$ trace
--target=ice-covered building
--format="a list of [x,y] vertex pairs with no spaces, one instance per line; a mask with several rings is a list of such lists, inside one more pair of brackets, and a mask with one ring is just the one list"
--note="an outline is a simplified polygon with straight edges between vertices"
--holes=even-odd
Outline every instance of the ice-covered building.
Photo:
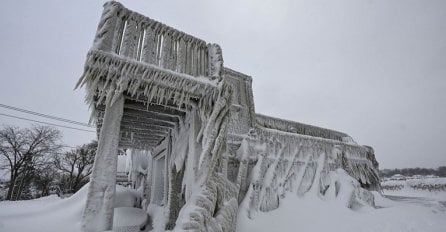
[[[84,72],[77,85],[87,88],[87,100],[91,105],[98,130],[99,144],[82,223],[84,231],[101,231],[111,229],[112,225],[118,149],[127,149],[130,154],[132,185],[141,191],[142,200],[140,207],[145,209],[154,205],[162,208],[165,219],[162,226],[167,230],[184,231],[235,231],[239,205],[243,202],[249,206],[249,212],[274,210],[286,194],[304,195],[309,192],[323,194],[336,182],[330,173],[340,168],[359,182],[362,187],[369,189],[379,189],[378,165],[371,147],[358,145],[345,133],[258,114],[255,111],[251,77],[224,66],[221,48],[132,11],[116,2],[109,2],[104,5],[104,9],[91,50],[88,54]],[[367,195],[367,191],[358,188],[351,198]]]

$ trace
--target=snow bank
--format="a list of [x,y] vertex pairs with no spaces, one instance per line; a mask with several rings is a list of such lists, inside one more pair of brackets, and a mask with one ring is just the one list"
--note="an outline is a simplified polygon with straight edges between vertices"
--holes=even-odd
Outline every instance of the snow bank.
[[131,189],[118,185],[116,185],[116,191],[115,195],[114,206],[115,208],[120,207],[134,207],[140,195],[136,190]]
[[338,169],[329,173],[328,178],[330,185],[328,186],[324,196],[327,200],[333,200],[338,203],[342,206],[353,209],[357,209],[363,206],[375,206],[374,199],[374,195],[370,192],[360,187],[359,182],[350,176],[342,169]]
[[[431,200],[427,198],[391,198],[398,201],[391,200],[376,192],[370,192],[360,187],[360,183],[343,169],[338,169],[328,173],[318,181],[320,177],[315,174],[310,189],[302,194],[295,191],[280,195],[280,200],[276,209],[266,212],[253,210],[250,200],[259,197],[253,194],[260,187],[256,185],[250,187],[247,196],[252,196],[244,199],[239,209],[237,224],[237,231],[241,232],[246,231],[266,232],[275,231],[287,232],[296,231],[340,231],[351,232],[365,231],[370,232],[377,231],[444,231],[446,224],[445,218],[446,214],[446,198],[439,200]],[[261,169],[261,159],[253,172]],[[322,158],[317,163],[317,167],[323,165]],[[317,191],[319,185],[321,192]],[[298,183],[302,178],[297,178]],[[315,173],[323,173],[319,170]],[[303,173],[297,176],[304,176]]]
[[164,213],[164,208],[161,206],[154,204],[150,204],[147,209],[148,213],[150,216],[152,221],[153,231],[154,232],[163,232],[166,224],[166,217]]
[[237,225],[237,231],[242,232],[248,231],[265,232],[277,231],[286,232],[292,232],[297,231],[304,232],[309,231],[313,232],[322,231],[365,232],[423,231],[440,232],[446,228],[446,209],[433,211],[430,207],[417,204],[413,204],[393,201],[383,197],[378,193],[374,192],[375,201],[377,208],[365,207],[355,211],[345,207],[341,207],[336,203],[330,200],[316,197],[308,196],[301,198],[295,195],[288,195],[282,200],[279,208],[267,213],[259,212],[254,219],[250,219],[244,214],[240,213]]
[[[79,232],[81,228],[80,223],[82,212],[85,205],[88,187],[89,183],[69,198],[62,199],[54,195],[33,200],[19,201],[8,201],[0,202],[0,232],[24,232],[33,231],[58,232],[62,231],[67,232]],[[129,189],[118,185],[116,189],[115,207],[131,207],[135,204],[138,193],[134,190]]]
[[138,208],[126,207],[120,207],[114,209],[113,231],[118,232],[124,231],[122,232],[138,231],[145,230],[149,219],[147,213],[143,210]]
[[15,232],[36,231],[59,232],[57,231],[72,232],[76,232],[80,231],[80,220],[86,197],[88,187],[88,183],[76,193],[70,197],[65,199],[61,199],[54,195],[34,200],[11,202],[0,202],[0,231],[13,231]]

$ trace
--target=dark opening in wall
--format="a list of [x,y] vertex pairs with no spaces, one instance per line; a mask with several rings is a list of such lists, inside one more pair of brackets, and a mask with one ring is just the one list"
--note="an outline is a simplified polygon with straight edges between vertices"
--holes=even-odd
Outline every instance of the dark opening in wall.
[[359,182],[361,187],[365,189],[369,189],[370,188],[370,184],[368,183],[362,183],[362,182],[359,178],[358,182]]

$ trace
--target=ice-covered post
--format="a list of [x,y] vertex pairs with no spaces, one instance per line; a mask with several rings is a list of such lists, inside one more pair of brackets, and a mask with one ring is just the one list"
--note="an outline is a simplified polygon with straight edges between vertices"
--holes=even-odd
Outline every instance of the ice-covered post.
[[229,108],[232,95],[232,90],[229,85],[226,84],[223,78],[223,62],[222,51],[219,45],[215,44],[209,44],[208,48],[210,64],[208,68],[209,72],[209,77],[214,80],[217,79],[220,83],[220,90],[218,98],[213,107],[212,111],[207,120],[207,124],[203,132],[202,147],[203,149],[200,156],[198,171],[198,176],[205,177],[205,181],[207,181],[215,170],[215,166],[225,150],[226,139],[227,135],[227,128],[229,120]]
[[112,94],[108,94],[106,101],[105,113],[100,133],[97,152],[95,158],[92,174],[90,180],[90,185],[88,191],[86,206],[82,216],[82,229],[86,232],[94,232],[107,230],[111,230],[113,225],[113,209],[115,191],[118,153],[118,147],[120,131],[120,123],[123,115],[124,97],[120,96],[114,103],[111,102]]
[[[116,83],[113,83],[109,89],[105,101],[105,113],[98,141],[98,146],[88,191],[86,204],[81,221],[82,230],[86,232],[94,232],[107,230],[111,230],[113,225],[114,201],[118,153],[118,145],[120,137],[120,125],[123,114],[124,102],[124,98],[122,94],[115,94]],[[106,2],[93,44],[93,49],[105,51],[111,51],[116,37],[116,28],[119,10],[122,9],[122,5],[116,2]]]
[[121,23],[120,19],[118,16],[119,12],[124,8],[120,3],[112,1],[104,3],[104,8],[98,27],[94,41],[92,50],[93,49],[105,51],[110,51],[117,45],[113,43],[117,42],[115,38],[117,35],[117,25]]

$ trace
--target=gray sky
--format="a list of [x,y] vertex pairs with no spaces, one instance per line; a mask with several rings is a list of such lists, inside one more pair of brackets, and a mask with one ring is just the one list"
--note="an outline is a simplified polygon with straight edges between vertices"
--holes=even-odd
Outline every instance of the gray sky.
[[[359,143],[373,146],[382,168],[406,167],[435,167],[446,164],[446,152],[443,146],[446,141],[446,0],[381,0],[299,1],[295,0],[199,1],[128,1],[121,1],[129,8],[210,42],[216,42],[222,46],[226,66],[252,76],[256,111],[260,113],[347,132]],[[85,122],[89,120],[89,111],[83,100],[84,90],[72,90],[82,72],[86,54],[91,45],[102,10],[103,1],[80,0],[76,1],[27,1],[3,0],[0,18],[0,44],[2,53],[0,57],[0,103]],[[68,145],[76,145],[87,142],[95,137],[94,133],[83,132],[64,129],[64,142]],[[0,124],[29,125],[20,121],[0,116]],[[0,113],[20,114],[0,108]],[[19,115],[35,119],[39,118],[25,115]]]

